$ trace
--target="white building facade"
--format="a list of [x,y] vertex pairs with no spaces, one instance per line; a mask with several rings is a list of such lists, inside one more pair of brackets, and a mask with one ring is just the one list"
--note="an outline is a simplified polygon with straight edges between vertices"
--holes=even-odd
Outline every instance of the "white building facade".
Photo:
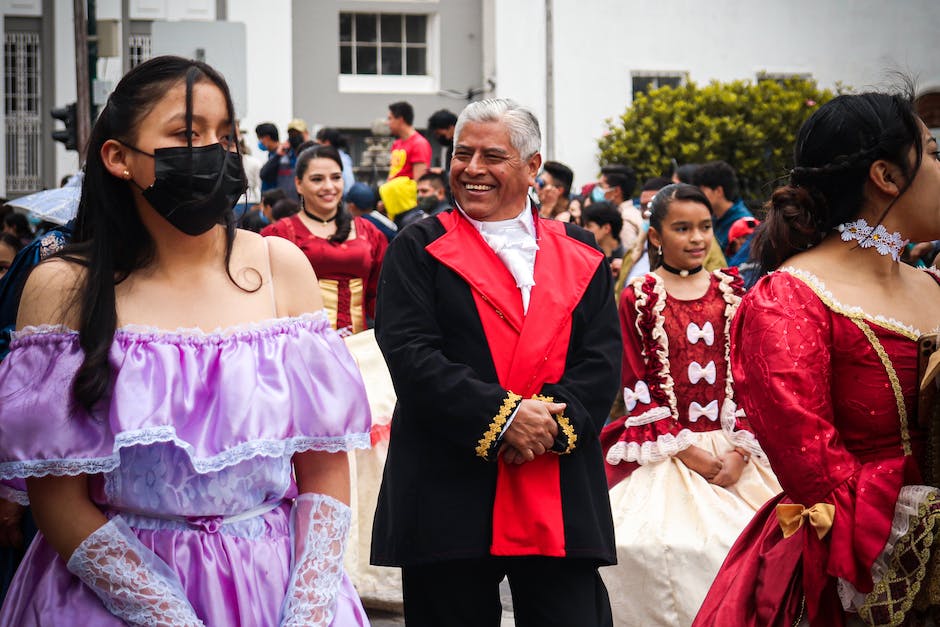
[[[544,128],[543,156],[567,163],[575,172],[577,186],[595,179],[597,172],[597,138],[605,131],[605,120],[621,115],[637,90],[653,85],[798,75],[813,77],[823,87],[846,86],[857,90],[897,86],[889,72],[898,71],[916,79],[927,119],[940,128],[940,2],[929,0],[881,3],[870,0],[771,0],[767,2],[667,0],[331,0],[95,0],[97,20],[117,22],[120,56],[99,59],[97,76],[114,84],[125,70],[154,53],[154,23],[229,21],[244,24],[242,37],[231,42],[244,57],[243,102],[236,102],[250,145],[254,145],[253,127],[270,120],[284,130],[289,119],[303,117],[312,131],[319,126],[338,127],[360,146],[375,119],[385,117],[387,104],[404,99],[415,105],[415,125],[423,129],[429,115],[442,107],[458,113],[469,99],[491,96],[511,97],[535,110]],[[78,168],[77,154],[50,140],[54,125],[48,110],[76,100],[72,0],[0,0],[6,54],[0,126],[6,137],[0,144],[0,196],[13,196],[51,186]],[[177,52],[196,56],[202,49],[196,40]]]

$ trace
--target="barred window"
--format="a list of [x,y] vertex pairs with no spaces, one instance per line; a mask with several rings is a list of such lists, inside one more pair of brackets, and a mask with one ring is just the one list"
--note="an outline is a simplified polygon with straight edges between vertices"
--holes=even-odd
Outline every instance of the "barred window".
[[152,55],[152,39],[151,35],[132,34],[128,38],[128,49],[129,67],[133,68],[142,63],[150,59]]
[[666,86],[676,88],[685,84],[687,74],[683,72],[638,72],[632,72],[632,93],[633,97],[641,93],[646,93],[654,89]]
[[340,74],[348,75],[403,76],[423,76],[428,74],[428,16],[419,14],[363,13],[344,13],[339,15]]
[[42,83],[40,34],[36,32],[6,32],[4,36],[5,88],[4,98],[6,157],[6,189],[8,194],[17,195],[39,191],[42,187],[42,134],[43,122],[41,112],[42,93],[41,88]]

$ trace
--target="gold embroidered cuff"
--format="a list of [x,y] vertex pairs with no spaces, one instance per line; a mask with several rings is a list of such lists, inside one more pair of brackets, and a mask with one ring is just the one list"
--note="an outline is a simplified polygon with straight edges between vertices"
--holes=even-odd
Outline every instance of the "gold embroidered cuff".
[[489,461],[492,449],[506,422],[521,400],[522,397],[507,390],[507,395],[502,404],[497,414],[495,415],[483,437],[478,441],[478,445],[475,449],[477,456]]
[[[559,427],[560,431],[556,437],[554,445],[551,450],[560,455],[568,454],[572,452],[576,445],[578,437],[568,417],[562,414],[555,417],[557,423]],[[542,395],[533,395],[533,399],[552,403],[556,402],[553,397]]]

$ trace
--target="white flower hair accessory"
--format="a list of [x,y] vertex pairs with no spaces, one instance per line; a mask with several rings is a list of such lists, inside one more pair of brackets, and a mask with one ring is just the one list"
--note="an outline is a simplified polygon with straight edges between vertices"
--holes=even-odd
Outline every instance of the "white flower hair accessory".
[[889,256],[895,261],[899,261],[901,252],[909,241],[897,232],[889,232],[882,224],[872,227],[863,218],[852,222],[838,225],[835,229],[840,232],[840,238],[847,243],[854,240],[859,242],[859,246],[863,248],[875,248],[878,253],[884,256]]

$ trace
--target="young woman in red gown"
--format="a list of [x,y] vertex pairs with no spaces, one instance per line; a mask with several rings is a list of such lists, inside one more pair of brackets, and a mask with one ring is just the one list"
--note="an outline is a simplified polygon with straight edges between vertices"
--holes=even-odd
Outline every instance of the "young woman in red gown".
[[293,242],[304,252],[317,274],[321,294],[333,327],[343,336],[364,331],[373,319],[378,278],[387,243],[385,236],[366,219],[351,216],[341,203],[344,189],[342,163],[337,149],[325,144],[305,149],[298,157],[295,169],[297,189],[301,199],[301,212],[280,220],[262,230],[264,236],[279,236]]
[[799,130],[789,185],[775,190],[754,251],[765,270],[772,270],[744,297],[732,329],[732,373],[750,421],[785,492],[762,509],[736,542],[704,601],[694,625],[722,627],[784,625],[838,626],[923,624],[925,612],[936,608],[940,593],[936,539],[940,517],[940,494],[924,484],[924,430],[916,409],[919,336],[937,329],[940,294],[937,276],[897,262],[906,240],[927,241],[940,238],[940,165],[937,142],[914,112],[909,98],[873,93],[836,97],[813,114]]

